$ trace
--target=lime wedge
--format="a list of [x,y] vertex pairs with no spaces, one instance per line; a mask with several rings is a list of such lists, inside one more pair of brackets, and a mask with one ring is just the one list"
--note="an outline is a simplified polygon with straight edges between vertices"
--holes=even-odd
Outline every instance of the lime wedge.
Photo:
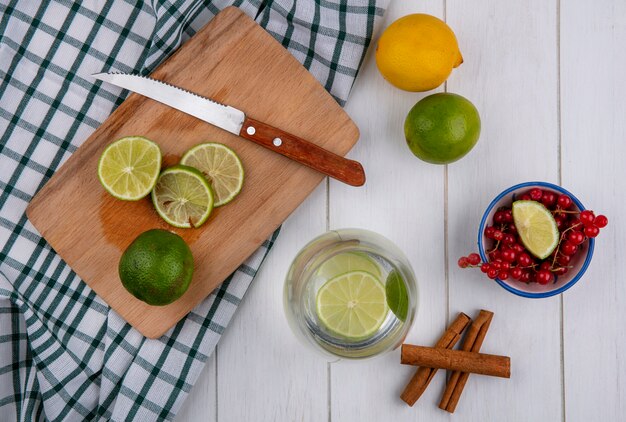
[[344,252],[336,255],[324,262],[317,271],[317,275],[326,280],[329,280],[338,276],[349,272],[358,270],[367,272],[373,275],[377,278],[381,279],[381,272],[380,268],[376,262],[364,253],[354,252]]
[[208,182],[201,172],[194,168],[182,165],[176,165],[165,170],[161,173],[152,192],[152,200],[158,214],[168,223],[176,227],[183,228],[200,227],[208,218],[213,208],[214,198],[212,190]]
[[559,237],[559,231],[555,220],[550,211],[542,204],[538,202],[529,200],[521,200],[513,202],[512,207],[512,212],[515,226],[523,244],[529,252],[538,258],[544,259],[550,255],[558,245]]
[[331,332],[350,340],[360,340],[370,337],[379,329],[386,317],[388,312],[384,286],[374,275],[363,271],[353,271],[334,278],[325,283],[317,293],[316,302],[316,312],[323,325]]
[[407,316],[409,303],[408,299],[408,295],[405,284],[400,274],[397,270],[392,270],[389,274],[386,281],[385,288],[387,304],[391,310],[396,316],[399,319],[404,322]]
[[200,170],[209,181],[215,194],[216,200],[214,206],[218,207],[229,202],[241,191],[244,179],[244,170],[241,161],[237,155],[233,150],[222,144],[216,143],[203,143],[192,148],[185,153],[181,159],[180,163]]
[[162,155],[157,144],[143,137],[133,136],[120,139],[107,146],[100,158],[98,165],[98,177],[103,187],[113,196],[122,200],[135,201],[147,196],[154,187],[160,171]]

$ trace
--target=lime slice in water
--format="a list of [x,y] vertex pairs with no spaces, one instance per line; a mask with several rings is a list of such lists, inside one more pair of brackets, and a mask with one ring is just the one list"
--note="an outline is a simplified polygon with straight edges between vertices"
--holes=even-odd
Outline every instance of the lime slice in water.
[[208,182],[201,172],[194,168],[182,165],[177,165],[164,170],[160,175],[152,192],[152,199],[157,212],[164,220],[173,226],[181,228],[199,227],[207,220],[213,208],[214,198],[212,190]]
[[241,191],[244,179],[244,170],[241,161],[237,155],[233,150],[222,144],[216,143],[205,143],[196,146],[187,151],[181,159],[181,164],[193,167],[201,171],[209,181],[215,194],[215,202],[214,206],[218,207],[232,201],[237,194]]
[[336,255],[324,262],[317,271],[317,275],[327,280],[348,272],[358,270],[367,272],[373,275],[377,278],[381,279],[381,271],[379,265],[371,258],[364,253],[356,252],[344,252]]
[[115,197],[122,200],[135,201],[147,196],[154,187],[160,171],[162,155],[157,144],[143,137],[134,136],[120,139],[107,146],[100,158],[98,165],[98,176],[101,183],[108,192]]
[[555,220],[550,211],[542,204],[538,202],[529,200],[521,200],[513,202],[512,207],[512,212],[515,226],[522,242],[528,251],[538,258],[544,259],[550,255],[558,245],[559,237],[559,231]]
[[387,304],[391,310],[396,316],[399,319],[404,322],[407,316],[409,303],[408,299],[408,295],[405,284],[400,273],[396,270],[392,270],[389,274],[386,281],[385,287]]
[[352,271],[336,277],[325,283],[317,293],[316,302],[316,312],[323,325],[331,332],[350,340],[359,340],[369,338],[379,329],[386,317],[388,312],[384,286],[374,275],[363,271]]

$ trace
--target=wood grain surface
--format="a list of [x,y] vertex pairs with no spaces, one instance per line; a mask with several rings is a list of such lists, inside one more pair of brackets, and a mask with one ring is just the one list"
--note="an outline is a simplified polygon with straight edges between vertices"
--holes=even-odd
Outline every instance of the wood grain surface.
[[[31,222],[75,272],[114,309],[143,334],[152,338],[161,336],[203,299],[245,260],[323,180],[323,175],[255,144],[144,97],[132,94],[93,134],[52,178],[30,203],[27,213]],[[345,155],[357,141],[359,133],[354,123],[317,81],[273,38],[253,21],[236,8],[226,8],[153,73],[153,77],[241,109],[252,117],[321,146],[338,155]],[[164,163],[171,165],[190,147],[205,141],[221,142],[233,148],[241,158],[246,172],[246,179],[242,192],[235,201],[214,211],[208,222],[201,229],[173,229],[159,218],[148,199],[135,202],[119,202],[104,191],[97,178],[97,160],[106,146],[118,138],[131,135],[146,136],[159,144],[164,154]],[[154,307],[137,300],[124,289],[117,274],[118,261],[125,248],[141,233],[152,228],[169,229],[181,235],[189,244],[194,255],[196,268],[191,286],[182,298],[167,306]]]

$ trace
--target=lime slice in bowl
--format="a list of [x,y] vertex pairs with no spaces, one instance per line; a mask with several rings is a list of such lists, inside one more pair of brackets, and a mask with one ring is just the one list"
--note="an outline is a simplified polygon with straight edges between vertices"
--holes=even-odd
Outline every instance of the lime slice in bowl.
[[538,258],[545,259],[554,251],[558,244],[559,240],[559,231],[555,220],[550,211],[542,204],[538,202],[529,200],[521,200],[513,202],[512,207],[513,220],[521,240],[526,249],[532,254]]
[[130,201],[135,201],[147,196],[154,187],[160,172],[162,157],[161,152],[157,144],[144,137],[133,136],[119,139],[107,146],[100,158],[98,165],[98,176],[102,185],[110,194],[118,199]]
[[211,188],[207,180],[200,171],[194,168],[182,165],[176,165],[165,170],[161,173],[152,192],[152,200],[158,214],[170,225],[181,228],[200,227],[208,218],[212,211],[214,203],[214,196]]
[[193,167],[201,171],[209,181],[213,189],[216,198],[214,206],[218,207],[231,201],[238,195],[242,188],[244,180],[244,170],[241,161],[237,155],[233,150],[222,144],[216,143],[203,143],[192,148],[185,153],[181,159],[181,164]]
[[360,271],[351,271],[331,279],[322,286],[316,295],[316,310],[318,318],[329,331],[344,338],[355,341],[365,339],[372,336],[380,327],[388,314],[388,308],[385,295],[385,288],[378,278],[368,272]]
[[349,272],[358,270],[367,272],[380,279],[381,275],[381,271],[379,265],[372,259],[364,253],[354,252],[344,252],[338,254],[327,260],[319,267],[316,274],[325,280],[329,280],[338,276]]

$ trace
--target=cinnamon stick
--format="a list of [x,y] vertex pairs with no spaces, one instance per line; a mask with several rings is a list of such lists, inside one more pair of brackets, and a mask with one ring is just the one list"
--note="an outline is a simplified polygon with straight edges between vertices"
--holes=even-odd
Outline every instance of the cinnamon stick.
[[471,373],[508,378],[510,377],[510,357],[479,353],[468,351],[452,350],[441,348],[435,348],[403,344],[401,351],[401,363],[410,365],[452,370],[467,373]]
[[[421,366],[417,370],[405,388],[400,397],[404,401],[411,407],[421,396],[428,386],[438,369]],[[472,320],[467,315],[461,312],[453,322],[452,322],[436,344],[435,347],[439,348],[452,349],[456,344],[460,338],[461,334]]]
[[[462,346],[463,351],[479,352],[493,317],[493,312],[481,310],[478,317],[469,328]],[[469,377],[469,373],[461,371],[454,371],[451,375],[446,386],[444,393],[439,405],[440,408],[449,412],[454,413],[459,400],[465,385]]]

